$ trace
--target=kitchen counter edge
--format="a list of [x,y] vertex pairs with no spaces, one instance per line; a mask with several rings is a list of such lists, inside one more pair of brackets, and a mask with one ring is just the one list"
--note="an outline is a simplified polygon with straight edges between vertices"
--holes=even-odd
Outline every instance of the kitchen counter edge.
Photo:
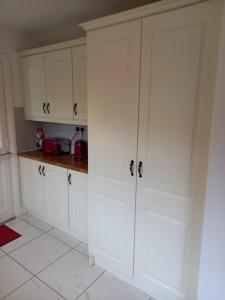
[[88,160],[75,160],[72,155],[68,154],[58,155],[59,156],[49,154],[45,154],[42,152],[37,150],[33,150],[33,151],[20,152],[17,154],[19,158],[20,157],[38,161],[49,164],[68,169],[79,172],[88,174]]

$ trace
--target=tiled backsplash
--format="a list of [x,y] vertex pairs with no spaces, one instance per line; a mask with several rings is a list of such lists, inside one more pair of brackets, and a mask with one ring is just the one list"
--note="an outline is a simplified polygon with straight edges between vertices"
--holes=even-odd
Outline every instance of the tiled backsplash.
[[35,147],[35,129],[38,125],[34,123],[36,122],[27,121],[25,120],[24,115],[24,109],[16,106],[15,111],[15,118],[16,130],[17,150],[19,152],[34,149]]
[[[36,128],[44,128],[45,136],[48,137],[63,137],[71,139],[74,135],[77,126],[75,125],[60,124],[52,123],[40,122],[26,121],[24,117],[24,108],[16,107],[15,110],[16,133],[17,143],[17,148],[18,152],[26,151],[27,150],[31,150],[35,148],[35,136]],[[87,141],[87,126],[78,126],[84,128],[84,134],[83,138]]]

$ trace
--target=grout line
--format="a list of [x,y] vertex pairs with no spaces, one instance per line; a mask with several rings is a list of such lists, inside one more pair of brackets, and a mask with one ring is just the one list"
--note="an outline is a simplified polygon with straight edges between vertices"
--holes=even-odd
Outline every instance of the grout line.
[[38,238],[44,235],[46,233],[42,232],[41,233],[41,234],[35,237],[23,244],[19,246],[11,251],[7,252],[2,249],[0,249],[8,255],[17,250],[18,249],[19,249],[24,246],[28,244]]
[[37,279],[40,281],[45,285],[59,296],[65,300],[68,300],[66,298],[57,291],[55,290],[49,285],[40,278],[36,276],[33,277]]
[[73,249],[82,243],[80,241],[79,244],[78,243],[75,247],[71,247],[71,245],[70,245],[58,238],[54,236],[49,234],[48,232],[52,230],[54,227],[53,228],[47,231],[46,234],[51,237],[64,244],[72,249]]
[[15,289],[2,298],[0,299],[2,300],[6,299],[6,298],[15,292],[22,287],[27,283],[32,280],[35,276],[32,277],[28,280],[26,281]]
[[53,264],[65,255],[69,253],[69,252],[73,250],[71,249],[70,249],[67,251],[59,257],[50,263],[42,269],[36,273],[36,274],[31,271],[25,266],[20,262],[18,261],[13,257],[9,255],[8,256],[17,263],[24,268],[34,276],[36,277],[39,274],[47,268]]
[[95,284],[100,277],[102,277],[105,272],[104,270],[97,278],[84,289],[74,300],[79,300],[79,299],[89,288]]
[[7,256],[11,259],[16,263],[20,265],[22,267],[33,276],[34,276],[36,275],[25,266],[14,258],[12,256],[8,255]]
[[49,264],[36,274],[36,275],[25,266],[21,263],[9,255],[7,253],[6,255],[16,263],[19,265],[28,272],[32,275],[32,277],[17,288],[11,292],[2,299],[1,300],[5,299],[8,296],[19,288],[21,287],[29,281],[34,278],[36,278],[46,285],[47,286],[53,291],[66,300],[66,298],[59,293],[50,286],[40,278],[37,275],[39,274],[46,269],[52,265],[61,258],[65,255],[72,251],[74,249],[70,249],[65,253]]
[[87,258],[88,258],[90,257],[79,250],[75,248],[72,249],[74,250],[81,254]]
[[38,278],[39,278],[38,275],[46,269],[53,265],[55,263],[63,257],[72,251],[73,249],[72,248],[70,249],[63,254],[55,260],[54,261],[50,263],[42,269],[37,273],[34,275]]
[[28,272],[32,275],[32,277],[17,288],[14,290],[12,292],[2,299],[1,300],[5,299],[8,296],[29,281],[34,278],[36,278],[46,285],[47,286],[53,291],[55,292],[64,299],[66,300],[66,298],[59,293],[50,286],[40,278],[38,276],[39,274],[52,265],[64,256],[73,250],[72,248],[65,253],[49,264],[41,270],[36,274],[35,274],[31,271],[25,266],[21,263],[15,259],[11,256],[7,254],[6,255],[16,263],[19,265]]
[[[52,229],[54,228],[52,227],[49,229],[45,231],[44,230],[39,228],[38,226],[33,224],[28,221],[27,220],[26,218],[24,221],[23,219],[23,221],[37,229],[45,233],[46,233]],[[47,223],[50,227],[51,225],[50,226],[47,222],[46,225]]]
[[[13,218],[10,222],[10,219],[9,221],[2,223],[5,224],[7,226],[11,226],[15,224],[16,224],[22,220],[18,217]],[[14,220],[19,219],[16,221]],[[14,221],[16,222],[13,222]],[[14,223],[11,223],[12,222]]]

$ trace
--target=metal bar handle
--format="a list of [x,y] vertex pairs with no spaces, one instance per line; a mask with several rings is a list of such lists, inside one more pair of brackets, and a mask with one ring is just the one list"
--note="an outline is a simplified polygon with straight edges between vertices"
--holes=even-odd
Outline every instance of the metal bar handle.
[[50,113],[50,103],[48,101],[47,106],[47,111],[49,115]]
[[138,168],[139,178],[142,178],[143,174],[142,176],[142,170],[143,164],[141,160],[138,165]]
[[42,175],[45,176],[46,175],[45,172],[45,167],[43,165],[42,170]]
[[78,104],[76,102],[74,105],[74,113],[76,117],[78,115],[77,110],[77,108]]
[[71,174],[69,174],[68,177],[68,181],[71,186]]
[[41,164],[38,169],[40,175],[42,175],[41,170]]
[[130,165],[130,170],[131,176],[134,176],[134,160],[131,160]]
[[44,102],[42,107],[43,109],[44,114],[46,114],[46,109],[45,111],[46,103]]

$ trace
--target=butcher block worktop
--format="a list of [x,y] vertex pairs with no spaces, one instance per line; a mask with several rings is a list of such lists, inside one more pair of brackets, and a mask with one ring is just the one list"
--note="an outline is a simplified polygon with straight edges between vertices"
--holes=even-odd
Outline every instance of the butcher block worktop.
[[46,163],[72,170],[84,173],[88,173],[88,160],[82,160],[80,161],[76,160],[75,161],[73,156],[69,154],[57,155],[44,154],[43,152],[36,150],[32,150],[34,151],[30,151],[18,153],[18,156],[24,158],[31,159],[45,163]]

